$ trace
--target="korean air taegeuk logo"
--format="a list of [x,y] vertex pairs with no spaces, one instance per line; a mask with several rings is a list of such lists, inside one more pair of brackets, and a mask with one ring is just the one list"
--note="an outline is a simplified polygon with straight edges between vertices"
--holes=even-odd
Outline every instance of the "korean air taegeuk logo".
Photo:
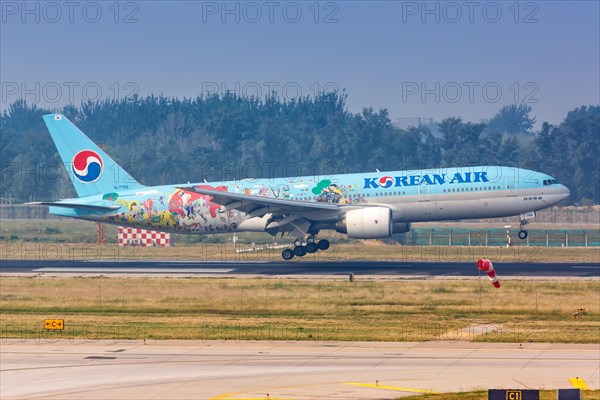
[[103,161],[99,154],[91,150],[82,150],[75,154],[72,164],[72,170],[75,177],[83,183],[92,183],[99,179],[103,170]]

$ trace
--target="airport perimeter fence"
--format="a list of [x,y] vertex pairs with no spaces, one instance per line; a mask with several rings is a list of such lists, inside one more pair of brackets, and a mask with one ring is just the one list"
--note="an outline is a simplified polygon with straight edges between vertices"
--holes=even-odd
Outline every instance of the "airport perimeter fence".
[[[533,222],[537,223],[552,224],[556,223],[563,224],[590,224],[598,226],[600,225],[600,205],[596,205],[594,206],[583,206],[579,207],[573,206],[557,207],[553,207],[536,212],[536,216]],[[515,223],[515,217],[504,217],[506,218],[488,219],[482,219],[481,222],[498,222]]]
[[[534,223],[544,223],[548,229],[528,229],[528,239],[522,240],[517,237],[518,227],[514,226],[515,218],[508,218],[484,220],[478,221],[485,223],[486,227],[457,228],[445,227],[414,227],[409,233],[394,235],[388,241],[410,245],[455,246],[506,246],[506,230],[502,228],[487,228],[490,224],[503,225],[507,223],[513,223],[510,233],[511,245],[559,247],[585,247],[600,246],[600,206],[589,206],[587,207],[556,207],[538,212]],[[0,220],[33,220],[54,219],[61,218],[48,214],[48,206],[0,205]],[[576,224],[578,229],[567,228],[562,224]],[[469,221],[476,225],[478,220]]]
[[[392,236],[392,240],[406,245],[439,246],[506,246],[507,240],[506,229],[500,229],[488,228],[484,229],[472,228],[416,228],[407,233]],[[587,247],[600,246],[600,228],[594,229],[566,229],[528,230],[528,237],[522,240],[517,237],[518,229],[510,229],[510,241],[511,245],[554,247]]]

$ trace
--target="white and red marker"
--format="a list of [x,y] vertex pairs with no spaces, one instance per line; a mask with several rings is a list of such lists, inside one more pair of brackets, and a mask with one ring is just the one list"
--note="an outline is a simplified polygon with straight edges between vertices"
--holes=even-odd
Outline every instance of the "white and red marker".
[[477,262],[477,269],[478,269],[486,273],[494,287],[499,288],[500,288],[500,283],[496,274],[496,272],[491,261],[487,259],[479,259]]

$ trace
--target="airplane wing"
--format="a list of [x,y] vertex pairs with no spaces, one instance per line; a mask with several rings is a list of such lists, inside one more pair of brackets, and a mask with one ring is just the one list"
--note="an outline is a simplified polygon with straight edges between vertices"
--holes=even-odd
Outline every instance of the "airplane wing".
[[335,204],[327,203],[306,202],[294,200],[281,199],[250,195],[213,190],[194,187],[179,187],[179,189],[213,197],[212,202],[223,206],[221,212],[232,210],[237,210],[248,214],[248,217],[261,217],[267,214],[282,215],[280,216],[294,215],[314,221],[328,221],[337,219],[342,212],[340,206]]

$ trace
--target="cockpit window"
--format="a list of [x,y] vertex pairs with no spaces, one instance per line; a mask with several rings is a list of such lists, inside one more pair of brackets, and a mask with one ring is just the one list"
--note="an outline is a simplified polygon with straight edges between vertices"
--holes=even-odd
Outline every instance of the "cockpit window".
[[554,179],[548,179],[550,180],[545,180],[543,181],[543,185],[547,186],[551,185],[558,184],[558,181]]

